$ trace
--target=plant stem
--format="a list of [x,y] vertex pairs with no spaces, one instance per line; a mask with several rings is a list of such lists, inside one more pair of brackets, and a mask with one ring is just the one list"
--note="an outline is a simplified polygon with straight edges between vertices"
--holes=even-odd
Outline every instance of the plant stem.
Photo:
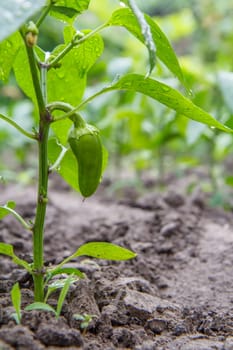
[[[55,122],[63,120],[69,118],[79,110],[86,104],[103,93],[107,91],[111,91],[111,87],[106,87],[89,97],[85,100],[82,102],[77,106],[70,110],[69,111],[68,107],[66,111],[65,108],[53,108],[53,110],[55,109],[59,109],[64,111],[67,112],[66,114],[56,118],[51,122]],[[52,102],[51,105],[53,104]]]
[[1,206],[0,208],[4,208],[5,209],[10,213],[21,223],[24,228],[30,231],[32,231],[32,226],[27,223],[21,216],[22,215],[20,215],[14,210],[13,209],[6,206]]
[[108,23],[104,23],[98,27],[82,37],[76,41],[75,38],[52,60],[49,64],[49,68],[51,68],[57,64],[72,48],[77,46],[81,44],[94,35],[98,32],[102,30],[108,26]]
[[39,29],[39,27],[48,14],[53,4],[53,3],[54,2],[50,1],[49,5],[45,7],[36,23],[36,25]]
[[47,152],[50,121],[51,121],[50,115],[45,106],[45,102],[43,96],[45,96],[41,88],[40,82],[38,74],[38,70],[33,48],[28,46],[22,33],[22,35],[24,40],[28,58],[34,88],[37,100],[40,117],[38,139],[38,158],[39,156],[38,165],[38,187],[37,204],[35,220],[33,228],[33,274],[32,272],[34,283],[34,300],[37,301],[42,302],[44,298],[44,247],[43,243],[44,239],[44,227],[47,203],[48,171],[48,156]]
[[51,113],[55,110],[58,110],[63,111],[68,113],[63,116],[59,117],[58,116],[55,120],[54,117],[51,122],[55,122],[62,119],[66,119],[68,117],[74,122],[75,126],[81,127],[85,127],[85,122],[80,115],[75,112],[73,112],[74,108],[74,107],[67,103],[61,102],[52,102],[46,106],[49,112]]
[[40,130],[39,132],[40,138],[38,142],[39,152],[39,159],[38,194],[36,215],[35,220],[33,234],[33,250],[34,264],[33,262],[34,273],[33,277],[34,281],[34,297],[35,301],[43,301],[44,297],[44,247],[43,243],[44,239],[44,227],[46,211],[47,204],[48,170],[47,148],[48,142],[49,126],[49,122],[45,123],[43,119],[40,122]]
[[49,167],[49,173],[50,173],[54,170],[58,168],[60,166],[61,162],[65,155],[68,149],[62,145],[60,143],[60,145],[62,149],[57,159],[52,166]]
[[33,48],[28,46],[29,45],[25,44],[26,49],[30,67],[31,74],[35,91],[38,105],[40,115],[45,115],[46,113],[45,103],[43,97],[42,93],[39,79],[38,74],[37,64],[34,53]]

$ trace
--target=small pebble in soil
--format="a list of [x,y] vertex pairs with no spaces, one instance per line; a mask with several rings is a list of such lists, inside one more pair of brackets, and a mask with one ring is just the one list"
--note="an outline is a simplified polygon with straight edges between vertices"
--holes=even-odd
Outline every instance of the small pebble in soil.
[[148,320],[145,326],[145,328],[150,330],[155,334],[160,334],[166,330],[168,326],[166,320],[161,318],[154,318],[149,320]]
[[74,329],[64,328],[60,328],[59,326],[47,324],[41,324],[36,333],[37,338],[44,344],[47,346],[52,346],[50,345],[59,346],[82,346],[83,344],[83,340],[81,335],[79,331]]

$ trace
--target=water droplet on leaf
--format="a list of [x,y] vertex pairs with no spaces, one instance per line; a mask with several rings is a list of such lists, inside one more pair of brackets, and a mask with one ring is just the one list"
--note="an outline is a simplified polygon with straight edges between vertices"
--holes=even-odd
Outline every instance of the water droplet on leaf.
[[66,76],[65,75],[64,71],[60,71],[60,73],[58,70],[57,75],[60,79],[62,79]]
[[162,86],[162,91],[164,92],[168,92],[172,89],[170,87],[166,86]]
[[122,7],[126,7],[126,4],[122,1],[120,1],[120,6]]
[[127,89],[131,87],[132,86],[132,82],[126,82],[123,84],[123,88],[127,88]]
[[190,97],[194,97],[194,93],[192,89],[188,89],[188,94]]

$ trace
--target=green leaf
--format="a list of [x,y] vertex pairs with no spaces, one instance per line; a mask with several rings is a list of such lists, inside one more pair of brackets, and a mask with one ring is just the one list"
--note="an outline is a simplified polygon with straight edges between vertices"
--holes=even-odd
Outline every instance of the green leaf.
[[[65,181],[67,183],[73,188],[77,191],[79,191],[78,180],[78,171],[77,162],[71,150],[69,149],[63,158],[57,171]],[[53,138],[49,140],[48,153],[48,157],[51,164],[55,162],[59,155],[61,151],[61,148],[57,143],[55,138]]]
[[[146,15],[145,14],[145,18],[150,27],[151,32],[153,40],[156,46],[156,53],[158,57],[168,68],[184,85],[184,80],[182,71],[179,64],[177,57],[169,41],[158,25],[156,24],[150,16]],[[109,21],[108,20],[108,25],[113,26],[122,26],[124,27],[139,40],[144,43],[144,38],[141,32],[141,28],[131,10],[127,8],[122,8],[115,11]]]
[[0,41],[1,41],[17,30],[27,19],[33,15],[44,6],[45,0],[30,1],[28,0],[8,0],[6,1],[1,1],[0,5],[1,21]]
[[52,123],[51,127],[54,133],[58,139],[59,141],[62,145],[66,145],[67,143],[68,134],[70,129],[72,125],[72,123],[69,118],[55,123]]
[[81,246],[73,256],[74,257],[83,256],[83,255],[101,259],[112,260],[126,260],[134,258],[138,255],[135,253],[125,248],[123,248],[117,245],[105,242],[91,242],[85,244]]
[[123,0],[124,3],[129,6],[132,11],[134,14],[140,27],[141,33],[144,39],[144,43],[146,46],[148,50],[149,54],[149,59],[150,65],[149,74],[151,73],[155,65],[156,59],[156,48],[155,43],[153,39],[150,26],[146,20],[143,14],[138,7],[134,0]]
[[81,271],[75,268],[68,267],[64,267],[62,268],[56,268],[53,270],[49,272],[50,278],[56,275],[61,274],[66,274],[71,275],[71,274],[76,276],[80,278],[84,278],[85,276]]
[[71,274],[66,280],[64,285],[60,293],[57,305],[56,315],[57,319],[60,315],[64,301],[69,290],[70,286],[72,283],[73,276]]
[[35,302],[25,307],[25,311],[40,310],[52,312],[55,314],[56,314],[56,312],[54,308],[47,304],[42,302]]
[[[99,34],[95,34],[77,47],[75,47],[62,59],[60,68],[52,69],[48,72],[48,102],[57,101],[64,101],[72,105],[76,105],[81,101],[86,85],[86,77],[89,70],[100,56],[103,52],[104,46],[102,38]],[[66,142],[69,129],[71,124],[69,120],[65,120],[61,123],[53,123],[52,128],[61,143],[64,144],[64,140]],[[51,54],[56,56],[60,52],[67,46],[65,45],[61,45]],[[85,31],[87,34],[89,31]]]
[[[67,278],[62,278],[64,279],[58,279],[54,281],[53,281],[49,284],[48,285],[48,291],[49,289],[51,293],[52,292],[58,289],[62,289],[64,286],[67,280]],[[73,283],[77,281],[78,280],[77,277],[73,277],[73,275],[71,279],[72,283]]]
[[20,324],[21,318],[21,293],[19,285],[19,283],[15,283],[11,290],[11,297],[12,303],[16,312],[15,317],[14,317],[16,321],[17,324]]
[[0,206],[0,220],[4,218],[6,216],[10,214],[11,212],[8,210],[6,209],[9,208],[14,209],[16,205],[17,204],[13,201],[8,201],[4,206]]
[[31,273],[32,271],[32,267],[31,269],[30,263],[29,265],[26,261],[19,258],[14,254],[13,257],[13,261],[18,265],[24,267],[27,271]]
[[[51,69],[48,73],[48,101],[64,101],[72,105],[76,105],[81,99],[85,90],[87,73],[102,53],[104,48],[103,41],[99,34],[95,34],[84,42],[67,53],[61,62],[61,68]],[[60,45],[53,51],[51,55],[56,56],[67,46],[65,45]],[[85,34],[89,32],[85,30]]]
[[19,86],[22,90],[32,101],[35,107],[36,105],[37,107],[37,101],[31,75],[30,68],[28,63],[28,59],[25,47],[24,45],[21,45],[14,62],[13,66],[16,80]]
[[[49,284],[46,283],[47,287],[47,292],[44,301],[46,302],[51,294],[52,293],[59,289],[65,288],[64,287],[67,282],[67,278],[62,278],[64,279],[58,279],[54,281],[53,281]],[[75,277],[72,273],[69,277],[70,278],[69,283],[70,285],[76,282],[80,277],[78,279],[77,274]],[[48,282],[52,276],[51,277],[48,273],[47,279],[46,281]]]
[[13,257],[14,255],[13,246],[9,244],[3,243],[1,241],[0,246],[0,254],[6,255],[10,257]]
[[87,10],[89,6],[90,0],[78,0],[80,1],[74,0],[57,0],[51,8],[50,15],[51,15],[59,19],[63,20],[67,22],[73,22],[77,15],[78,15],[85,10]]
[[0,80],[2,80],[5,84],[7,81],[14,62],[16,56],[21,44],[22,40],[20,34],[16,32],[8,38],[4,40],[4,41],[0,43]]
[[0,246],[0,254],[5,255],[6,255],[12,258],[13,262],[14,262],[20,266],[24,267],[27,271],[31,272],[31,266],[26,261],[19,258],[14,254],[13,246],[9,244],[3,243],[1,241]]
[[178,113],[198,122],[205,124],[211,127],[217,128],[223,131],[229,132],[233,132],[233,130],[218,121],[208,113],[197,106],[191,101],[182,95],[181,93],[169,86],[156,80],[149,78],[145,78],[144,76],[135,74],[128,74],[119,79],[119,80],[108,87],[103,89],[99,94],[109,91],[114,90],[123,90],[139,92],[152,98],[156,100],[170,108],[174,110]]

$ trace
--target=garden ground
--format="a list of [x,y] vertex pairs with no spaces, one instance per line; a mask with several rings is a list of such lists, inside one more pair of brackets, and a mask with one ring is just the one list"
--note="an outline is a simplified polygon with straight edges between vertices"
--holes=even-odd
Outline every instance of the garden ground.
[[[231,213],[209,208],[199,192],[188,197],[174,190],[174,186],[159,194],[153,191],[145,195],[132,198],[127,195],[120,200],[111,198],[100,193],[84,201],[76,194],[57,187],[54,183],[50,191],[45,236],[45,257],[47,264],[54,264],[75,251],[79,245],[89,241],[106,241],[118,244],[137,252],[137,258],[126,262],[110,262],[80,258],[69,264],[85,272],[86,278],[75,283],[71,288],[63,307],[61,317],[57,320],[51,313],[39,311],[23,312],[21,325],[16,325],[11,315],[13,310],[10,298],[10,291],[13,284],[19,280],[22,292],[22,309],[33,300],[30,277],[7,258],[1,256],[0,275],[0,350],[20,349],[76,349],[103,350],[124,349],[147,350],[233,350],[233,280],[232,276],[233,256],[233,217]],[[29,261],[31,252],[31,237],[29,232],[25,232],[12,216],[7,216],[0,224],[0,241],[13,244],[17,255]],[[27,220],[34,217],[36,193],[31,188],[1,187],[1,203],[12,199],[16,201],[18,210]],[[80,322],[74,319],[74,314],[95,314],[86,331],[80,331]],[[56,305],[57,293],[48,300],[51,305]]]

